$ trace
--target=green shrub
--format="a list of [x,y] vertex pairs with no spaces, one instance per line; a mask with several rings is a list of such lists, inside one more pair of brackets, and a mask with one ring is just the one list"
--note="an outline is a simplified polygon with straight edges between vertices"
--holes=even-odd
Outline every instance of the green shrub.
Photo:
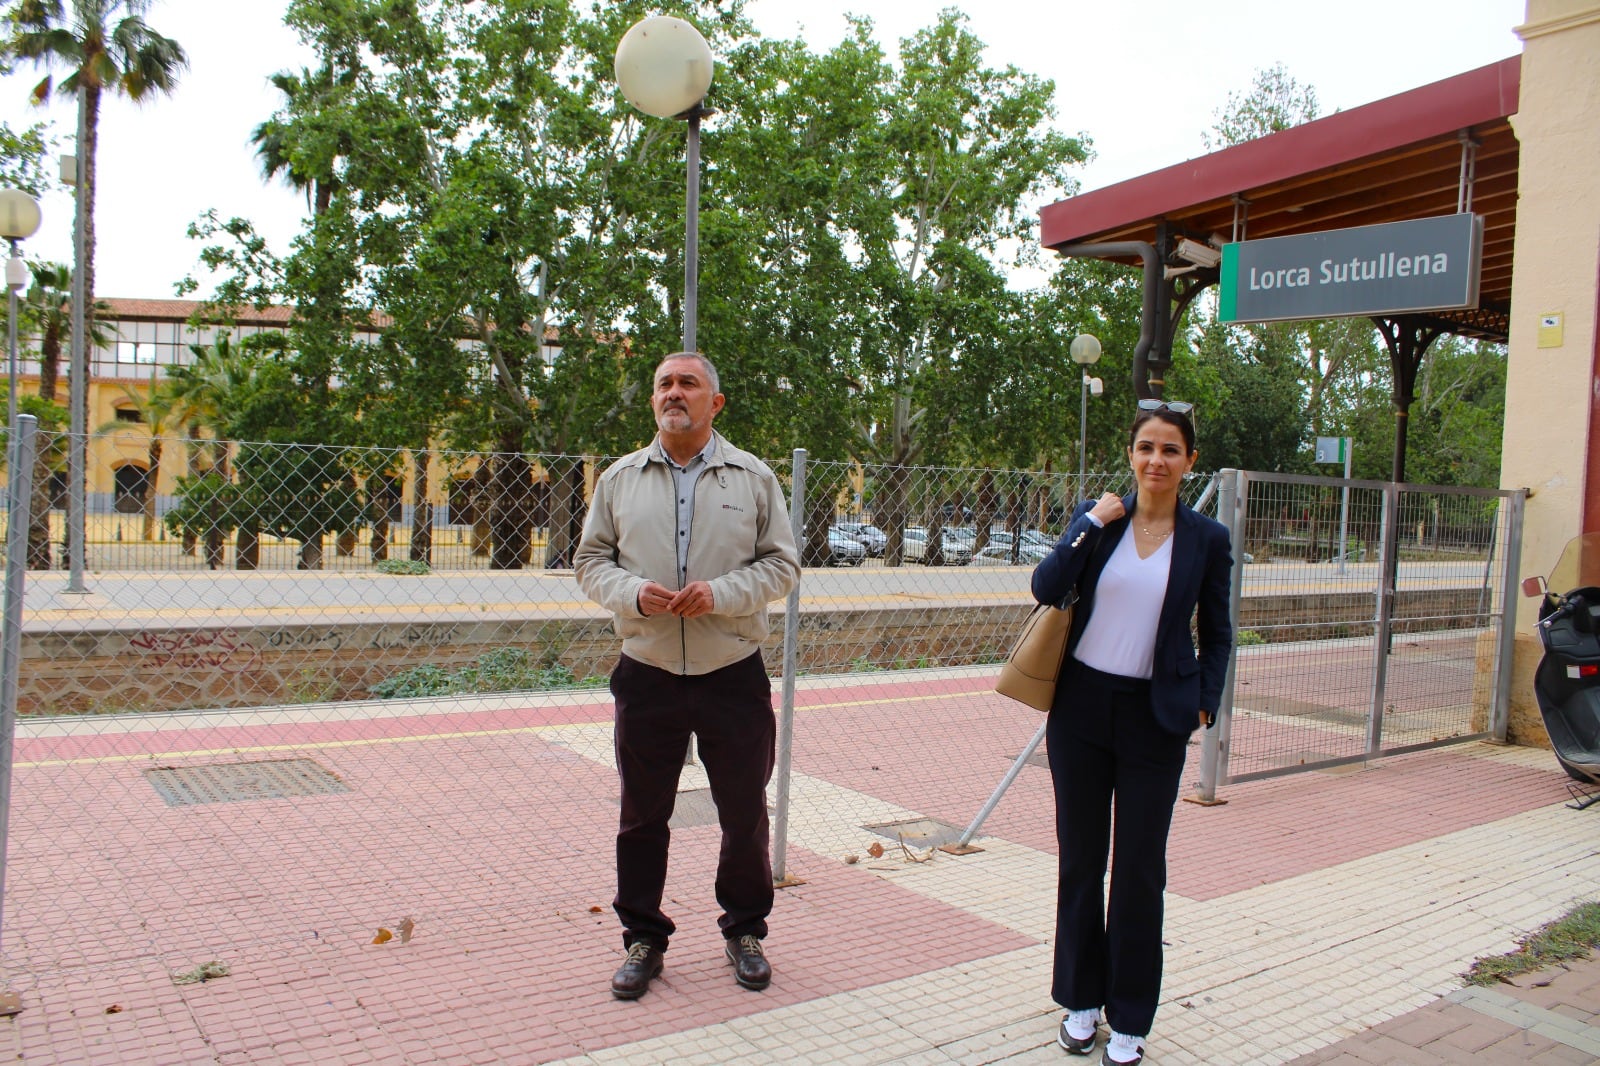
[[369,690],[377,699],[418,698],[464,694],[483,694],[599,687],[607,683],[603,674],[578,679],[571,669],[560,663],[539,664],[524,648],[498,648],[481,654],[471,663],[452,672],[433,664],[426,664],[404,670],[372,685]]
[[1580,905],[1564,916],[1548,924],[1521,940],[1516,950],[1508,954],[1476,960],[1465,978],[1469,984],[1488,986],[1559,964],[1569,960],[1587,958],[1600,943],[1600,903],[1589,902]]
[[385,559],[374,564],[374,569],[380,573],[392,575],[426,575],[431,573],[431,568],[426,562],[419,560]]
[[1267,643],[1266,639],[1263,635],[1256,631],[1251,629],[1242,629],[1237,632],[1236,637],[1236,645],[1243,646],[1258,645]]

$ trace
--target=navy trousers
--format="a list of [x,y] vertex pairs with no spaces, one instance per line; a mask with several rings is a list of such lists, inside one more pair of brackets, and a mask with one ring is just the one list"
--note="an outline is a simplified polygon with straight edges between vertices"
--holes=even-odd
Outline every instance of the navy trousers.
[[[1150,682],[1102,673],[1071,659],[1047,725],[1048,756],[1054,784],[1060,865],[1052,998],[1070,1011],[1103,1007],[1111,1029],[1132,1035],[1148,1035],[1159,998],[1163,959],[1162,939],[1167,839],[1186,755],[1187,736],[1169,732],[1156,721],[1150,704]],[[1109,856],[1111,873],[1109,909],[1103,887]]]
[[621,812],[616,846],[618,887],[613,906],[623,926],[626,946],[642,940],[664,952],[676,926],[661,909],[671,834],[669,826],[691,732],[698,737],[698,754],[706,772],[722,831],[715,896],[723,911],[718,923],[726,938],[765,934],[774,899],[766,789],[775,765],[775,726],[770,683],[759,651],[744,660],[705,675],[674,674],[621,656],[609,682],[615,705],[615,751],[621,786]]

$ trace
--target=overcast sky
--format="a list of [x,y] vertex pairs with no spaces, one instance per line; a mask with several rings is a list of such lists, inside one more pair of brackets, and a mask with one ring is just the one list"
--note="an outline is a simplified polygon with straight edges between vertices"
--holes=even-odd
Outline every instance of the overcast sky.
[[[1357,106],[1517,54],[1521,46],[1512,29],[1525,18],[1525,0],[1345,0],[1335,5],[1292,0],[984,0],[753,0],[749,12],[765,36],[803,36],[815,51],[827,50],[844,36],[846,11],[870,15],[890,56],[900,39],[933,22],[944,6],[967,10],[972,31],[988,46],[987,61],[1054,79],[1059,128],[1091,136],[1097,157],[1077,175],[1086,192],[1204,153],[1201,139],[1232,92],[1247,90],[1255,71],[1281,62],[1299,83],[1315,88],[1322,114]],[[176,281],[195,270],[199,245],[185,237],[187,225],[207,208],[252,219],[277,253],[285,252],[307,209],[303,197],[280,185],[263,185],[250,141],[251,130],[278,107],[281,95],[266,80],[275,71],[312,65],[310,54],[281,22],[283,4],[270,0],[154,0],[148,22],[184,45],[192,62],[175,95],[139,107],[108,97],[102,114],[97,209],[97,287],[100,297],[172,297]],[[0,115],[16,127],[49,117],[69,152],[76,116],[68,100],[33,109],[25,97],[39,75],[27,68],[0,81]],[[70,263],[72,219],[70,191],[47,195],[41,232],[26,244],[27,254]]]

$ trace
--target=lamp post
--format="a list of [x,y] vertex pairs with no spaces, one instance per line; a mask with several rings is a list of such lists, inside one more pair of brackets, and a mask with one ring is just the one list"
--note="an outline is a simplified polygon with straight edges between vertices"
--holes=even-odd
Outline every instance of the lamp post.
[[688,121],[685,263],[682,351],[696,352],[698,255],[699,141],[701,117],[712,112],[701,105],[711,82],[714,64],[710,47],[698,30],[686,20],[670,16],[658,16],[645,19],[631,27],[619,42],[615,57],[615,73],[624,97],[639,111],[660,118],[681,117]]
[[1073,362],[1080,366],[1081,373],[1080,404],[1080,428],[1079,499],[1084,499],[1086,472],[1086,426],[1087,398],[1091,391],[1097,396],[1103,391],[1103,382],[1097,377],[1089,377],[1087,367],[1096,363],[1100,358],[1102,349],[1099,340],[1093,335],[1084,333],[1076,336],[1069,344],[1069,354]]
[[14,432],[17,414],[17,384],[18,376],[17,339],[18,293],[27,284],[28,270],[20,255],[19,244],[37,231],[41,222],[41,212],[37,201],[25,192],[13,189],[0,189],[0,236],[9,242],[10,252],[5,271],[8,299],[8,367],[9,373],[7,431]]

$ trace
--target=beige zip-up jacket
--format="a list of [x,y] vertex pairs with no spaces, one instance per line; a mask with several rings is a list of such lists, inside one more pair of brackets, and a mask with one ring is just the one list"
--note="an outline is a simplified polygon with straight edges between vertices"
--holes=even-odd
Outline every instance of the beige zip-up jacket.
[[799,558],[780,484],[768,465],[714,433],[715,448],[697,477],[686,581],[707,580],[713,593],[713,612],[690,620],[667,614],[646,617],[638,610],[638,594],[647,579],[678,590],[674,481],[659,440],[616,461],[599,477],[574,560],[576,580],[586,596],[613,614],[624,654],[637,661],[679,674],[702,675],[740,661],[758,650],[768,634],[767,603],[785,596],[800,580]]

